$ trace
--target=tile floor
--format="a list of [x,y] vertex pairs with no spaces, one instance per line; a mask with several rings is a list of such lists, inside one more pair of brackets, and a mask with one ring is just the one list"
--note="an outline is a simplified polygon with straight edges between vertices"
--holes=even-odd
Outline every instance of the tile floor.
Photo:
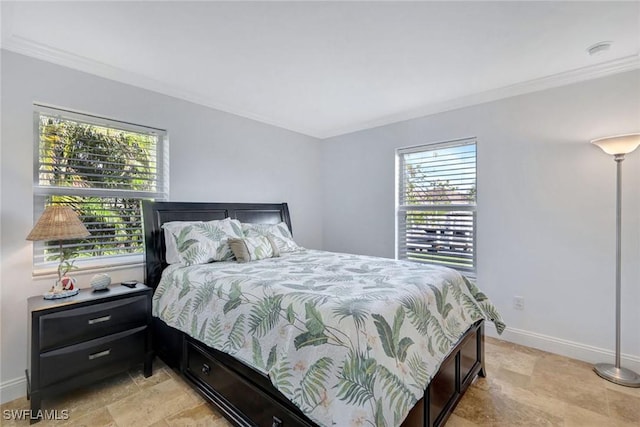
[[[640,388],[621,387],[599,378],[593,373],[589,364],[487,337],[486,348],[487,378],[478,378],[460,402],[446,427],[466,427],[481,426],[504,427],[519,426],[640,427]],[[225,427],[231,426],[176,374],[161,363],[157,363],[152,377],[145,379],[139,370],[118,376],[94,386],[66,394],[58,399],[44,401],[43,409],[68,409],[69,420],[56,422],[42,421],[35,426],[96,426],[140,427],[197,426]],[[28,409],[28,400],[23,398],[1,405],[0,422],[2,426],[27,426],[29,421],[4,420],[2,415],[6,409]]]

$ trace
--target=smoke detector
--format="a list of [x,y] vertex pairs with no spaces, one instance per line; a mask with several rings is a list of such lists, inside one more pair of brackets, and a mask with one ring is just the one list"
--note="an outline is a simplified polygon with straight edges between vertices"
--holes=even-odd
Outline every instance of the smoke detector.
[[610,49],[613,42],[609,41],[603,41],[592,45],[586,49],[586,50],[590,56],[594,56],[602,53],[609,50]]

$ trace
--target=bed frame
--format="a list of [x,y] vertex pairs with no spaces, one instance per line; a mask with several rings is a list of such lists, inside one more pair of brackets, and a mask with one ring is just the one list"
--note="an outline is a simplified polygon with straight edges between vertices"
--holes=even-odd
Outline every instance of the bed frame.
[[[153,318],[153,331],[154,351],[166,364],[175,369],[222,414],[235,425],[245,427],[251,426],[282,427],[317,426],[283,395],[273,387],[267,376],[226,354],[212,348],[167,325],[158,318]],[[170,221],[195,221],[234,218],[247,223],[276,223],[284,221],[292,229],[287,203],[217,203],[159,202],[143,201],[143,212],[145,243],[145,274],[146,284],[155,290],[160,280],[162,271],[166,267],[164,239],[161,224]],[[460,399],[477,375],[485,377],[484,360],[484,325],[482,320],[470,327],[444,361],[425,391],[424,396],[411,411],[402,426],[438,427],[444,425]]]

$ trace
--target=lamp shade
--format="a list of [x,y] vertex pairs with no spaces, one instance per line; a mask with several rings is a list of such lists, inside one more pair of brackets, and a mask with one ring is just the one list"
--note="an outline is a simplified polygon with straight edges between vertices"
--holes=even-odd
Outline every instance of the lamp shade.
[[89,232],[81,221],[76,212],[71,208],[67,206],[48,206],[43,213],[25,240],[36,241],[65,240],[82,238],[90,236]]
[[593,140],[590,142],[598,146],[606,153],[612,155],[624,155],[633,152],[640,144],[640,133],[633,134],[630,134],[601,138]]

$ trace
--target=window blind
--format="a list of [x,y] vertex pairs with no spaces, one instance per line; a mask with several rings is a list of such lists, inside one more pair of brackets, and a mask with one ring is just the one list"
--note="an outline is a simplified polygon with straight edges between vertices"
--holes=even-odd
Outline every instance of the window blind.
[[[35,204],[35,222],[48,205],[57,204],[72,206],[91,234],[87,239],[63,241],[63,251],[72,252],[77,262],[83,265],[132,263],[131,255],[136,255],[139,262],[144,249],[140,200],[145,199],[162,200],[167,198],[168,192],[166,176],[166,131],[37,105],[34,116],[36,140],[34,188]],[[34,247],[34,267],[36,271],[46,269],[59,255],[58,242],[35,242]]]
[[475,271],[476,191],[476,138],[437,143],[397,150],[397,174],[398,178],[397,199],[397,258],[442,265],[470,272]]

